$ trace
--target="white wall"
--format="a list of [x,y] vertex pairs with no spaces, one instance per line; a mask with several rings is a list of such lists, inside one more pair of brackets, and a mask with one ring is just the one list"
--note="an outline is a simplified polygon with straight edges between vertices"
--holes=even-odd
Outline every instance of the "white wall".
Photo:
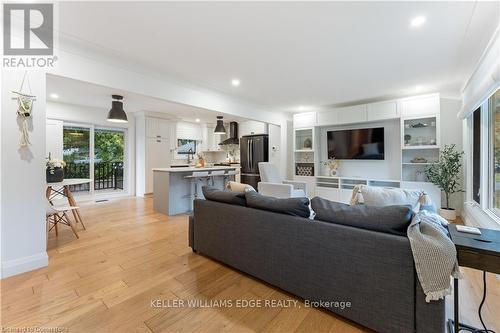
[[[400,143],[400,119],[393,119],[384,121],[358,124],[335,126],[321,127],[319,130],[320,145],[319,160],[324,162],[327,158],[327,131],[350,129],[355,129],[371,127],[385,127],[384,136],[385,160],[373,160],[369,161],[361,160],[341,160],[338,171],[340,176],[369,178],[380,179],[400,179],[401,148]],[[319,174],[324,174],[324,169],[320,167]]]
[[[128,185],[128,193],[134,195],[135,193],[135,143],[135,118],[133,114],[127,113],[128,123],[124,124],[113,123],[106,120],[107,114],[109,110],[105,109],[101,109],[47,101],[47,119],[60,120],[67,122],[99,126],[107,128],[121,128],[126,129],[126,144],[127,148],[125,152],[127,161],[126,168],[126,182]],[[50,137],[54,133],[47,133],[47,141],[53,141]]]
[[45,179],[45,157],[46,105],[45,101],[46,89],[45,73],[39,71],[28,73],[33,96],[37,96],[33,109],[33,117],[29,127],[31,146],[27,148],[19,148],[19,127],[16,114],[17,102],[11,99],[11,90],[18,90],[23,77],[24,71],[2,71],[1,76],[1,204],[1,278],[5,277],[45,266],[49,263],[46,251],[46,238],[45,215],[46,202],[45,193],[46,184]]
[[[463,130],[462,120],[457,117],[457,114],[461,107],[462,103],[460,100],[445,98],[440,98],[441,110],[440,117],[441,129],[441,146],[455,144],[457,151],[463,151],[463,143],[462,136],[463,138],[462,128]],[[461,212],[463,205],[464,197],[463,193],[457,193],[452,195],[450,204],[452,207],[457,209],[457,214]],[[460,176],[460,180],[465,190],[465,184],[463,180],[463,171]],[[442,194],[442,205],[445,199],[444,194]]]

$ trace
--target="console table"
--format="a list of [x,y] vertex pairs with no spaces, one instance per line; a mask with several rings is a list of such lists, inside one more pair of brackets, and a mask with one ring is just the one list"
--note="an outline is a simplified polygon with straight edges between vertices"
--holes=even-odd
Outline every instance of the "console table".
[[[450,224],[448,227],[452,241],[455,245],[457,252],[458,264],[461,266],[482,270],[484,275],[488,272],[500,274],[500,231],[488,229],[480,229],[482,235],[476,235],[457,231],[456,225]],[[470,331],[478,330],[468,325],[463,324],[459,322],[459,296],[458,279],[454,279],[454,319],[448,320],[448,329],[450,333],[455,332],[459,332],[459,330]]]

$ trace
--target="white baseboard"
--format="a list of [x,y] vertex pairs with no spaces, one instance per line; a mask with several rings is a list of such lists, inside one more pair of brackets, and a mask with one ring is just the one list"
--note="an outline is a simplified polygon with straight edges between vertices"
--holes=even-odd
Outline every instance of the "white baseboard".
[[0,278],[2,279],[11,276],[30,271],[36,269],[48,266],[48,257],[46,251],[38,254],[17,259],[6,261],[1,264]]

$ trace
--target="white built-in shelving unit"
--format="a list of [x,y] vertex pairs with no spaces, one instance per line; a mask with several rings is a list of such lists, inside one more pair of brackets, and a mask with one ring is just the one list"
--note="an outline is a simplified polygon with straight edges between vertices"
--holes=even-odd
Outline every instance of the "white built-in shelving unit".
[[[307,182],[309,187],[309,196],[320,196],[331,200],[349,203],[352,193],[352,188],[358,184],[386,187],[397,187],[409,189],[422,189],[427,191],[431,196],[434,202],[440,202],[441,194],[439,189],[425,179],[424,170],[439,158],[440,146],[440,98],[438,93],[406,98],[332,109],[327,111],[302,113],[294,115],[294,155],[294,179]],[[318,134],[322,127],[342,126],[352,124],[360,124],[386,120],[399,118],[401,126],[400,137],[401,146],[399,159],[394,159],[400,161],[400,179],[374,179],[370,177],[371,170],[366,169],[366,178],[352,177],[342,175],[334,176],[321,175],[320,159],[320,147],[325,146],[320,144]],[[309,168],[312,172],[306,175],[300,167]]]

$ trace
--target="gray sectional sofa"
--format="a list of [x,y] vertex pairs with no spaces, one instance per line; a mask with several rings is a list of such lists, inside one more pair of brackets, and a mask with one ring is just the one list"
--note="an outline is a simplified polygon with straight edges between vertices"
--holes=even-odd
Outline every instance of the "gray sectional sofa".
[[[410,244],[406,236],[368,230],[347,225],[312,220],[244,206],[239,203],[231,204],[207,200],[194,200],[194,215],[190,218],[189,231],[189,243],[193,250],[199,254],[212,258],[306,300],[329,302],[328,310],[378,332],[403,332],[440,333],[445,331],[445,310],[444,301],[427,303],[416,274]],[[350,302],[350,307],[341,308],[335,302]]]

